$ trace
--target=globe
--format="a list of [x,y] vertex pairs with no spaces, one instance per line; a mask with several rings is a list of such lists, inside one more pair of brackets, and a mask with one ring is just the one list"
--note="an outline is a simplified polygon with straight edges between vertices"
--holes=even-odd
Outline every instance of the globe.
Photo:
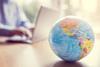
[[93,32],[91,28],[87,23],[87,22],[82,19],[79,18],[74,16],[69,16],[65,17],[57,21],[50,33],[49,40],[51,47],[55,53],[57,55],[62,59],[69,62],[77,61],[88,55],[93,47],[94,39],[94,37]]

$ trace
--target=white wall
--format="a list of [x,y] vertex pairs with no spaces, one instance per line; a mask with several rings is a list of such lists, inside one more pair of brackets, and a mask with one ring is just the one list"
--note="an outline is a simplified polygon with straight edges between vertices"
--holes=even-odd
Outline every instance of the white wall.
[[[100,0],[16,0],[14,1],[18,1],[17,2],[19,5],[28,4],[32,1],[36,1],[40,3],[37,4],[52,8],[59,9],[57,10],[61,11],[61,14],[67,16],[65,15],[70,15],[72,13],[74,15],[80,16],[88,20],[89,21],[91,21],[89,23],[93,28],[95,32],[96,33],[100,33],[99,29],[100,21],[100,4],[99,6]],[[69,4],[65,2],[70,1],[70,4]],[[70,9],[68,5],[72,6],[70,7]]]

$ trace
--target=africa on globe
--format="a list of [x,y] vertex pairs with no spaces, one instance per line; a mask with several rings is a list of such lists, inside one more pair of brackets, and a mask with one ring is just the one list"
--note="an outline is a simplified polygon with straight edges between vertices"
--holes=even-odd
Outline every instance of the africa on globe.
[[84,21],[84,20],[74,16],[68,16],[66,17],[65,17],[57,21],[50,33],[49,37],[49,41],[52,49],[55,53],[57,55],[62,59],[66,61],[73,62],[73,61],[77,61],[81,59],[89,54],[93,47],[94,39],[94,35],[91,27],[89,26],[91,25],[86,24],[89,22]]

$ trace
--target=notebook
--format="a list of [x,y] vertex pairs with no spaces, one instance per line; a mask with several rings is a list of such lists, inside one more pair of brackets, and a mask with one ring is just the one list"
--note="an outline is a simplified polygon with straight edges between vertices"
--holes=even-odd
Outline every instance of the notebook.
[[36,24],[33,34],[33,43],[41,41],[47,39],[49,35],[49,33],[51,30],[53,26],[56,21],[60,16],[60,12],[49,8],[45,7],[42,6],[40,9],[36,19]]
[[[29,32],[31,35],[32,33],[32,39],[27,39],[29,38],[25,36],[26,34],[24,36],[23,32],[22,32],[19,30],[10,30],[12,31],[5,29],[2,30],[5,32],[9,32],[10,35],[5,36],[5,35],[1,37],[0,38],[2,38],[0,41],[1,42],[5,43],[5,42],[9,43],[7,42],[14,43],[18,43],[16,42],[21,43],[33,43],[41,41],[48,38],[50,30],[51,30],[53,25],[59,17],[60,15],[61,14],[57,11],[46,7],[41,6],[39,10],[38,14],[35,21],[35,26],[32,32],[31,33]],[[6,37],[9,36],[10,36],[11,34],[11,37]]]

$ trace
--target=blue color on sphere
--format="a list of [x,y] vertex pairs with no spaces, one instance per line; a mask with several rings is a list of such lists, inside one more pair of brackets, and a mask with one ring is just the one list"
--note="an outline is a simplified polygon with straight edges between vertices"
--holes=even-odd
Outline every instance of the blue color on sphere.
[[[68,36],[65,34],[63,32],[59,26],[56,26],[53,30],[51,36],[52,34],[52,39],[51,37],[52,41],[50,42],[52,42],[54,49],[54,50],[57,54],[57,55],[61,56],[62,59],[70,61],[74,61],[79,59],[81,54],[81,48],[79,46],[79,40],[76,39],[76,38]],[[59,33],[59,34],[58,35],[58,33]],[[63,57],[64,57],[64,58],[63,59]]]

